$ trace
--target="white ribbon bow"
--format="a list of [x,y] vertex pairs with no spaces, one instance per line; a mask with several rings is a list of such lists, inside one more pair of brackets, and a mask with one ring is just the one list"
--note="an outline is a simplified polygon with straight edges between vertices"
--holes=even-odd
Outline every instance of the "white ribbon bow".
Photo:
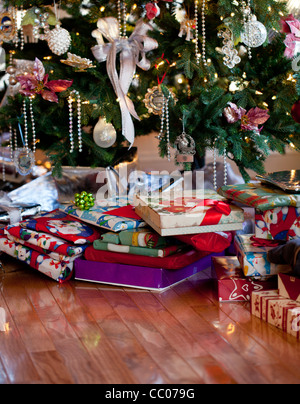
[[[150,62],[146,57],[146,53],[158,47],[157,41],[147,36],[147,32],[153,28],[141,19],[137,23],[134,31],[129,38],[124,38],[120,37],[118,19],[111,17],[98,19],[97,28],[91,35],[97,39],[98,44],[91,49],[97,61],[102,62],[106,60],[107,64],[107,72],[119,101],[122,118],[122,133],[132,146],[135,135],[134,125],[131,116],[139,120],[140,119],[135,110],[134,104],[127,95],[130,86],[137,66],[144,70],[149,70],[151,66]],[[116,66],[116,56],[120,51],[120,72],[119,77]],[[103,36],[110,42],[104,42]]]

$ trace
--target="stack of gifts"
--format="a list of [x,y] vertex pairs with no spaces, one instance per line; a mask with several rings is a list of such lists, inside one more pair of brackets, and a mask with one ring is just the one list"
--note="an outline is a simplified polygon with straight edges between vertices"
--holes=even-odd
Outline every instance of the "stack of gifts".
[[256,291],[252,293],[251,304],[251,314],[282,330],[300,340],[300,279],[288,274],[278,274],[278,289],[271,291]]
[[262,183],[248,184],[241,184],[229,186],[225,186],[219,189],[219,194],[231,200],[238,202],[243,205],[255,208],[255,237],[267,240],[280,240],[289,241],[300,237],[300,194],[285,192],[279,188],[272,187]]
[[[215,192],[210,191],[204,199],[192,198],[190,194],[184,199],[185,206],[178,206],[177,201],[171,201],[171,211],[165,204],[166,200],[163,201],[168,217],[164,222],[169,229],[166,233],[156,226],[140,211],[141,204],[134,201],[129,205],[119,197],[118,206],[114,201],[106,200],[85,212],[72,205],[60,208],[73,217],[93,225],[100,227],[103,233],[99,239],[86,249],[82,258],[75,261],[75,278],[79,280],[158,290],[162,290],[195,274],[202,270],[210,267],[212,255],[221,255],[231,245],[233,237],[231,231],[243,227],[243,210],[227,203],[225,199],[221,197]],[[179,219],[180,224],[176,231],[171,216]],[[159,193],[160,198],[164,198],[164,193]],[[152,208],[149,203],[148,210]]]
[[101,233],[91,226],[89,226],[58,210],[56,210],[45,215],[23,221],[16,224],[9,225],[2,229],[0,235],[0,250],[5,253],[27,264],[33,268],[53,279],[61,283],[71,278],[73,274],[75,260],[82,256],[87,246],[100,237]]

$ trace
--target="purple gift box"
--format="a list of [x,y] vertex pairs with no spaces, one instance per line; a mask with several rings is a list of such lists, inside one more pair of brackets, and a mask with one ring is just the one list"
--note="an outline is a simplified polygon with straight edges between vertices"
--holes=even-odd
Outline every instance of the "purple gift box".
[[76,280],[127,287],[160,291],[170,287],[208,268],[210,268],[212,256],[220,256],[222,253],[211,254],[184,268],[175,270],[169,270],[161,268],[155,268],[109,263],[104,263],[79,259],[75,260],[75,278]]

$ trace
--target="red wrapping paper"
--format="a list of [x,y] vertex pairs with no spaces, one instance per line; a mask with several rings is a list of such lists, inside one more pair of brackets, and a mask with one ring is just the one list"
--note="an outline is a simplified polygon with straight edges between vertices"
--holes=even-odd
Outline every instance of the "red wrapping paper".
[[167,257],[162,258],[158,257],[148,257],[122,253],[116,253],[112,252],[95,250],[94,247],[90,246],[85,251],[84,256],[86,260],[90,261],[94,261],[106,263],[115,263],[129,265],[159,268],[167,269],[172,270],[181,269],[193,263],[210,254],[209,252],[200,252],[193,249],[190,249],[185,252],[183,252]]

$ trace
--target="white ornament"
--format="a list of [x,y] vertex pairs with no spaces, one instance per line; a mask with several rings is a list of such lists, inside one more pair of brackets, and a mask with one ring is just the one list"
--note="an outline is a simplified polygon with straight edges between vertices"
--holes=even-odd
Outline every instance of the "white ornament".
[[71,44],[71,38],[70,34],[66,29],[62,28],[61,28],[58,24],[54,29],[48,32],[46,36],[46,40],[51,51],[55,54],[59,56],[65,54],[68,50]]
[[104,148],[108,148],[112,146],[116,141],[117,137],[117,135],[116,131],[114,127],[111,123],[107,123],[106,120],[100,117],[99,120],[94,129],[93,136],[95,142],[99,147]]
[[249,21],[245,23],[243,32],[241,34],[241,38],[243,43],[247,46],[252,48],[256,48],[262,46],[266,40],[268,34],[266,28],[261,22],[257,21],[257,17],[255,15],[251,15],[251,17]]

